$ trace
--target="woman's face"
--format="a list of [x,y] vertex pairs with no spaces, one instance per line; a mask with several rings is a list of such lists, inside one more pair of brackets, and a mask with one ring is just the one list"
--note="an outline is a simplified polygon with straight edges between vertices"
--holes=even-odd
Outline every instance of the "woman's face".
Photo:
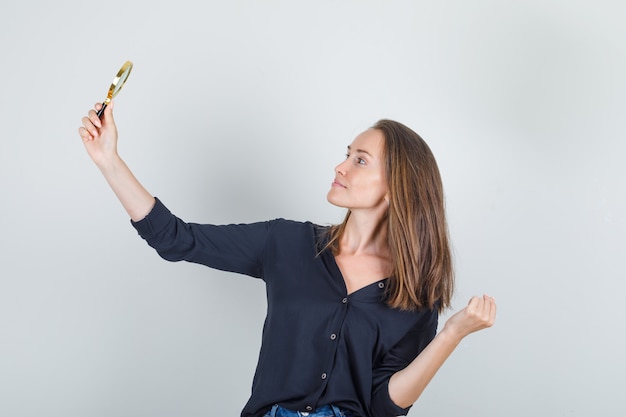
[[384,137],[381,131],[376,129],[368,129],[357,136],[348,148],[346,160],[339,164],[335,169],[335,178],[327,195],[327,199],[331,204],[349,209],[353,211],[365,209],[378,209],[382,207],[386,209],[387,205],[385,198],[388,193],[383,159]]

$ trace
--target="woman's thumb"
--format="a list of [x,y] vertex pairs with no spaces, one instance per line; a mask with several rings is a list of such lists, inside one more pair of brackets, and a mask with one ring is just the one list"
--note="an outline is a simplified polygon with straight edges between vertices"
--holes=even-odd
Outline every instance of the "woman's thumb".
[[105,109],[104,114],[104,118],[106,122],[110,122],[114,123],[113,112],[114,105],[114,101],[112,99]]

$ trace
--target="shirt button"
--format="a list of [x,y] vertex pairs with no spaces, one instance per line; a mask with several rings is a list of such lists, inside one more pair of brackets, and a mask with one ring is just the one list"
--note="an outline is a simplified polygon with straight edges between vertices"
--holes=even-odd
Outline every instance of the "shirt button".
[[307,411],[312,411],[313,409],[313,407],[309,405],[310,406],[307,406],[305,407]]
[[323,380],[325,380],[327,378],[327,374],[326,373],[322,373],[321,378]]
[[347,298],[343,298],[342,301],[343,304],[346,304],[348,300]]
[[334,333],[330,335],[330,339],[333,340],[335,340],[337,336],[336,337],[336,333],[335,335]]
[[383,282],[379,282],[378,284],[379,288],[382,288],[380,289],[384,288],[384,284]]

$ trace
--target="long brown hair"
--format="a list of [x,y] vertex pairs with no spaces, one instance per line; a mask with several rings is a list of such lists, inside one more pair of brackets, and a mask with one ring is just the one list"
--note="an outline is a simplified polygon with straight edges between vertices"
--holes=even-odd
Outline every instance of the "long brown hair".
[[[377,122],[372,128],[381,131],[385,138],[383,156],[385,163],[385,171],[389,192],[389,209],[386,217],[388,230],[388,244],[392,260],[392,272],[386,294],[389,307],[405,310],[413,310],[423,308],[437,308],[440,312],[450,306],[454,285],[454,277],[445,210],[443,187],[439,170],[435,158],[426,142],[415,132],[399,122],[384,119]],[[343,222],[330,228],[328,247],[336,252],[350,212],[348,212]]]

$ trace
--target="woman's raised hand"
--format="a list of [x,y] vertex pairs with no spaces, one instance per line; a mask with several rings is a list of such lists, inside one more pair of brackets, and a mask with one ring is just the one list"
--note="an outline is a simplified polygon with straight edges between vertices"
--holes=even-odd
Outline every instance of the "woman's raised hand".
[[483,295],[483,297],[479,297],[475,296],[471,298],[467,306],[450,317],[445,324],[444,329],[460,339],[474,332],[490,327],[495,323],[496,311],[496,306],[495,299],[487,295]]
[[82,140],[89,155],[98,166],[105,164],[117,156],[117,141],[118,135],[113,116],[113,102],[111,102],[104,111],[102,120],[98,116],[96,112],[102,108],[102,103],[96,103],[93,109],[89,110],[88,115],[82,118],[82,125],[78,130]]
[[481,297],[472,297],[467,306],[449,318],[442,329],[422,352],[405,368],[395,373],[389,381],[389,394],[392,400],[399,406],[405,408],[414,403],[421,395],[423,391],[436,373],[465,336],[493,325],[495,321],[496,311],[495,298],[485,295]]
[[140,183],[117,153],[117,141],[118,137],[117,130],[113,117],[113,102],[111,102],[104,111],[102,120],[96,113],[102,106],[99,102],[89,111],[87,116],[82,118],[82,125],[78,130],[89,155],[96,164],[133,221],[141,220],[150,212],[155,203],[155,199]]

